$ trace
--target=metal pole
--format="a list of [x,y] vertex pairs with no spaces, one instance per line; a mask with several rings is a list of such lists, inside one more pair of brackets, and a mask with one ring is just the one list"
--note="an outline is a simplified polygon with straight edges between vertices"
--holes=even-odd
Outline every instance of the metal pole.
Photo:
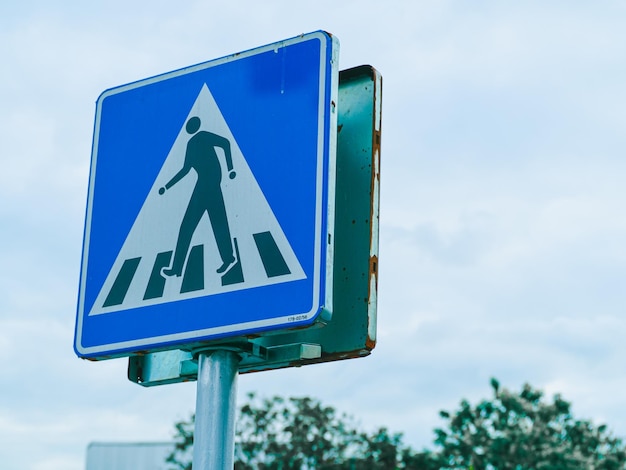
[[236,399],[236,385],[240,358],[237,353],[226,350],[217,350],[200,353],[198,359],[198,374],[193,456],[193,470],[232,470],[234,465],[234,430]]

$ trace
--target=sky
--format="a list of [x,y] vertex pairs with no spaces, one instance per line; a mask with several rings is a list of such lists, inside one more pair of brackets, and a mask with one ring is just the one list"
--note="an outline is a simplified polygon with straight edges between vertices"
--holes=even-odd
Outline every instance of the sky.
[[175,421],[188,418],[195,408],[195,383],[144,388],[126,380],[126,359],[90,362],[75,357],[73,342],[95,101],[105,89],[316,30],[326,30],[340,38],[340,70],[369,63],[383,74],[383,89],[378,306],[378,345],[368,358],[239,376],[239,401],[251,390],[263,396],[312,396],[356,418],[367,430],[382,426],[404,434],[405,442],[418,449],[432,444],[441,409],[454,410],[462,398],[475,402],[490,396],[489,378],[497,377],[504,387],[518,391],[525,382],[571,401],[576,416],[607,424],[617,436],[626,436],[626,341],[626,217],[626,158],[626,3],[617,0],[596,2],[572,0],[503,2],[483,0],[327,1],[134,1],[52,2],[25,0],[0,4],[0,236],[0,457],[5,470],[83,470],[89,442],[146,442],[171,440]]

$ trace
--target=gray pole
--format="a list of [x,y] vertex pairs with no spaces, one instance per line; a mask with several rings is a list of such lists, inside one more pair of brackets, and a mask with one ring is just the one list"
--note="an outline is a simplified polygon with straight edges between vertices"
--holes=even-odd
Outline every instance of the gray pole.
[[198,374],[193,456],[193,470],[232,470],[234,465],[234,431],[236,396],[236,385],[240,358],[237,353],[226,350],[217,350],[200,353],[198,359]]

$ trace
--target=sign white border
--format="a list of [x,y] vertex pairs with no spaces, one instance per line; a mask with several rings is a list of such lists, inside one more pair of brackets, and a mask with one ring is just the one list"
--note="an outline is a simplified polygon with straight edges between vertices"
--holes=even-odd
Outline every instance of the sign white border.
[[[333,253],[332,246],[334,219],[334,197],[336,134],[336,105],[338,93],[338,64],[339,42],[333,35],[318,31],[245,51],[134,82],[104,91],[97,100],[86,216],[79,290],[79,299],[75,335],[75,351],[80,356],[92,359],[104,359],[132,355],[140,349],[145,352],[185,348],[181,342],[187,340],[191,345],[210,340],[202,339],[211,336],[217,337],[229,334],[234,337],[250,330],[270,328],[283,329],[300,326],[319,313],[321,264],[325,261],[325,294],[324,305],[329,309],[332,305],[332,295]],[[82,346],[83,319],[87,314],[84,307],[87,278],[93,203],[100,124],[103,100],[109,96],[188,74],[309,40],[317,38],[321,41],[320,65],[318,137],[317,182],[315,225],[316,240],[314,256],[313,297],[312,309],[305,314],[289,315],[267,319],[151,337],[87,347]],[[330,121],[328,137],[329,160],[326,217],[326,231],[322,233],[324,191],[321,185],[324,179],[325,123],[327,117]],[[330,78],[330,103],[325,100],[327,61],[326,48],[330,40],[331,54],[330,66],[335,69]],[[331,243],[327,243],[326,260],[321,259],[321,243],[327,236]]]

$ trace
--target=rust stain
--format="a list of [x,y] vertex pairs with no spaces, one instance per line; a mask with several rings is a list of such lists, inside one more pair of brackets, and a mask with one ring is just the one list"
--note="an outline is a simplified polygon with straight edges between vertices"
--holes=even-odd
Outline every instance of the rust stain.
[[376,255],[372,255],[370,258],[370,275],[372,275],[376,276],[378,267],[378,256]]
[[[372,137],[372,156],[371,167],[372,171],[370,185],[370,252],[368,294],[368,301],[372,302],[373,294],[377,293],[378,283],[378,207],[377,203],[379,199],[380,167],[382,104],[382,77],[377,70],[372,67],[374,100],[375,106],[380,107],[372,112],[372,127],[374,130]],[[369,351],[375,348],[376,340],[369,335],[370,328],[368,324],[368,333],[365,346]],[[375,296],[373,301],[375,304],[377,300]],[[372,320],[368,314],[368,321]],[[371,292],[373,287],[376,292]],[[376,304],[371,307],[376,309]]]
[[321,358],[293,361],[287,362],[279,366],[274,365],[270,367],[260,367],[247,369],[240,371],[240,374],[245,374],[250,373],[261,372],[269,370],[275,370],[294,367],[299,367],[307,365],[350,359],[354,359],[368,356],[373,348],[367,348],[347,353],[338,353],[322,354]]

